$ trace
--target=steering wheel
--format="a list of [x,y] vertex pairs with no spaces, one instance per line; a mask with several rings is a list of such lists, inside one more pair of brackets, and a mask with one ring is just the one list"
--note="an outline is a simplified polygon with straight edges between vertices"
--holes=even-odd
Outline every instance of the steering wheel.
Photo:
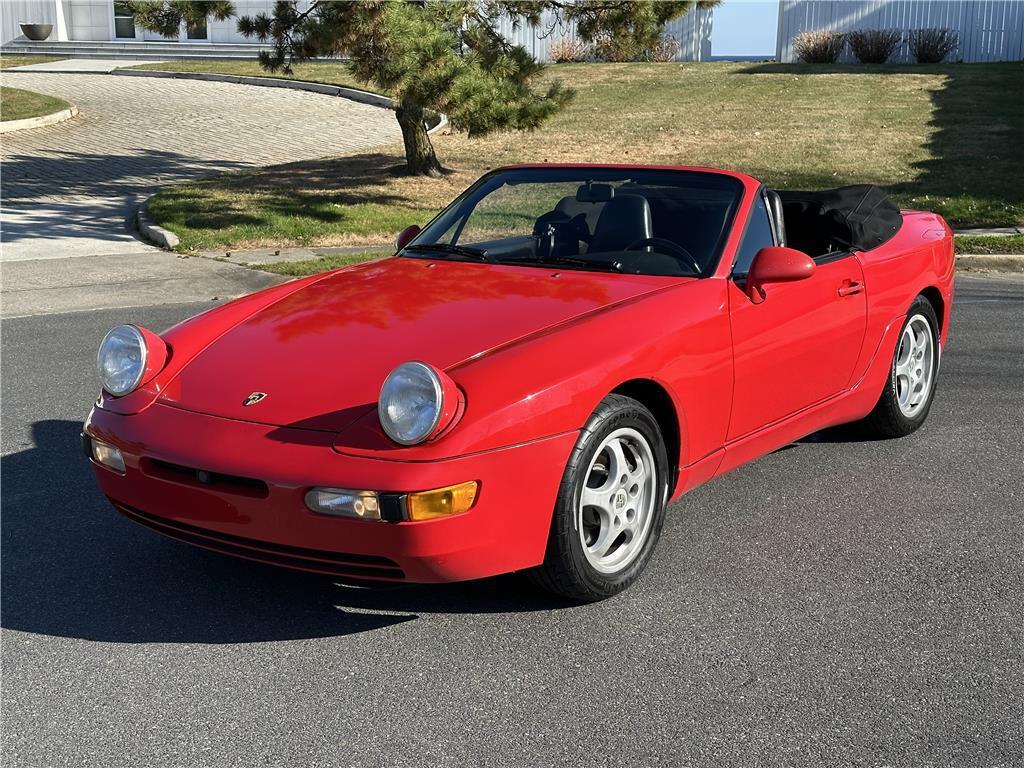
[[668,250],[670,255],[675,257],[691,266],[696,274],[700,275],[702,272],[699,264],[690,252],[685,249],[674,242],[663,238],[653,237],[648,237],[636,241],[629,245],[625,250],[630,251],[638,250],[647,247],[663,248]]

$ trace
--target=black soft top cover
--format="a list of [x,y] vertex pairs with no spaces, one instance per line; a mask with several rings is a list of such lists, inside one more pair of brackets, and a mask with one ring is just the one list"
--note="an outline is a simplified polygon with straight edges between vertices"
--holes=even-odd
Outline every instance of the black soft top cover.
[[[836,247],[860,250],[870,250],[884,244],[896,234],[902,225],[901,211],[878,186],[871,185],[854,185],[834,189],[814,192],[806,191],[779,191],[789,236],[797,235],[797,230],[807,227],[822,235]],[[804,226],[790,227],[791,222],[799,222]]]

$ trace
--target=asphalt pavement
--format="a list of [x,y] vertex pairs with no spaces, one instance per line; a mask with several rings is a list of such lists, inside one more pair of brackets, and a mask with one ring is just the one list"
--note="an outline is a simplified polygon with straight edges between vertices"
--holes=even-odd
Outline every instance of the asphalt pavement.
[[922,431],[898,441],[865,442],[848,430],[834,430],[803,440],[694,491],[672,507],[658,551],[640,583],[623,595],[596,605],[574,606],[537,594],[514,576],[461,585],[360,589],[208,553],[166,540],[119,517],[102,499],[80,450],[77,434],[97,390],[93,366],[96,345],[109,326],[131,320],[159,329],[207,307],[210,303],[43,315],[5,320],[2,327],[2,757],[4,766],[676,766],[1024,766],[1024,566],[1022,562],[1024,495],[1024,283],[1020,279],[964,277],[959,280],[952,332],[931,417]]

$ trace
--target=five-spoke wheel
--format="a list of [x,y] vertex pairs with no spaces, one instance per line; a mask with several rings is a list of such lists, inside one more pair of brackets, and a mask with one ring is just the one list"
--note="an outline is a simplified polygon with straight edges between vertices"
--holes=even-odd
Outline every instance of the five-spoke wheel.
[[642,549],[648,533],[656,500],[656,486],[657,472],[652,450],[646,439],[634,428],[621,428],[607,436],[599,447],[590,465],[579,503],[578,530],[586,558],[595,569],[604,573],[615,573],[632,561]]
[[889,376],[874,410],[863,422],[864,427],[871,433],[886,437],[898,437],[908,435],[919,427],[926,419],[935,391],[940,356],[938,319],[931,303],[920,295],[912,304],[903,325],[892,361]]
[[532,572],[532,578],[543,588],[578,600],[597,600],[616,594],[637,579],[651,555],[661,532],[668,494],[669,470],[666,449],[657,420],[643,404],[622,395],[614,394],[604,399],[584,426],[565,471],[557,499],[544,564]]
[[912,418],[927,400],[930,393],[934,371],[933,358],[934,353],[933,332],[928,320],[923,315],[919,314],[912,317],[904,328],[897,351],[895,365],[897,401],[902,412]]

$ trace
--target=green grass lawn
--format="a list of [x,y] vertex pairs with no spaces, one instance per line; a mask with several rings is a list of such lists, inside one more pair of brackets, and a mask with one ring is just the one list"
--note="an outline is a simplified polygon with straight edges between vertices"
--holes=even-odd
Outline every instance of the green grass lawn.
[[262,264],[252,266],[257,269],[283,275],[299,277],[305,276],[359,263],[365,261],[384,257],[391,254],[378,252],[335,255],[324,255],[314,259],[289,262],[285,261]]
[[0,121],[12,121],[45,115],[69,108],[69,104],[61,99],[15,88],[5,87],[0,87]]
[[[703,165],[741,170],[779,188],[813,189],[865,182],[883,185],[903,207],[938,211],[955,227],[1020,225],[1024,220],[1024,99],[1011,98],[1024,78],[1024,63],[920,66],[794,65],[728,63],[692,64],[592,64],[551,66],[545,76],[561,79],[578,91],[575,101],[538,131],[470,139],[463,135],[434,135],[435,150],[451,173],[441,179],[410,178],[394,173],[403,161],[400,145],[356,155],[280,166],[179,185],[160,193],[150,205],[157,222],[179,234],[183,249],[282,245],[352,245],[385,243],[409,223],[423,224],[481,173],[499,165],[523,162],[611,162]],[[310,63],[295,71],[297,77],[352,86],[353,80],[341,63]],[[180,65],[212,71],[258,71],[255,63],[204,62]]]
[[1007,255],[1024,254],[1024,235],[990,236],[960,235],[955,238],[955,251],[960,254],[981,255]]
[[0,55],[0,69],[64,60],[64,57],[57,56],[11,54]]

